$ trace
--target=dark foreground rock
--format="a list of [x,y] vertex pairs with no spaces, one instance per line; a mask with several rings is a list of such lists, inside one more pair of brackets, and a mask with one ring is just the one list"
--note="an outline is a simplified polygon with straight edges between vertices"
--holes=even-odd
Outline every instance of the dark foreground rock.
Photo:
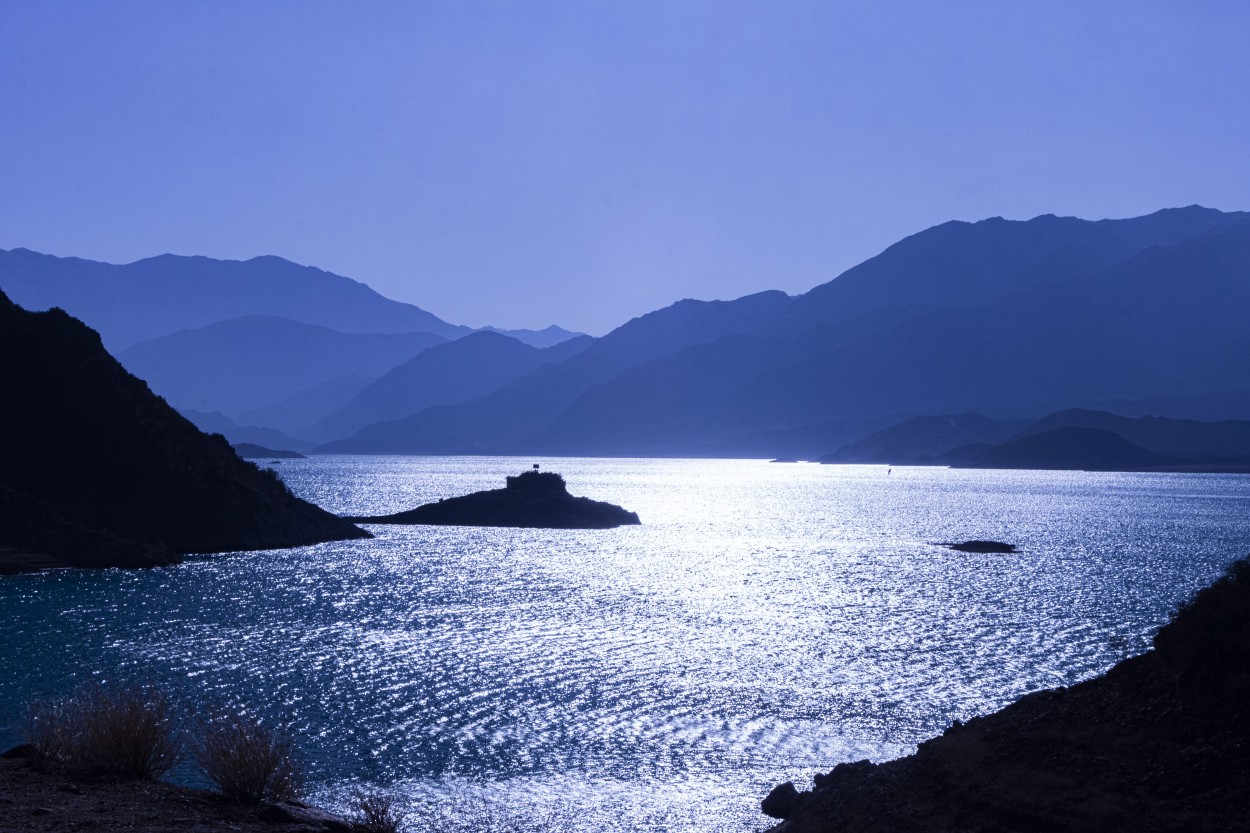
[[0,758],[0,829],[8,833],[61,833],[65,831],[93,831],[97,833],[204,833],[230,831],[237,833],[340,833],[366,831],[342,819],[314,808],[288,804],[248,806],[229,801],[219,794],[154,781],[86,782],[40,771],[25,760]]
[[369,535],[326,511],[293,496],[276,476],[240,459],[222,436],[203,434],[109,356],[95,331],[58,309],[36,314],[20,309],[0,293],[0,468],[0,570],[61,566],[152,566],[175,562],[180,554],[280,548]]
[[1033,694],[991,715],[952,726],[942,736],[922,744],[914,755],[884,764],[844,764],[817,778],[815,788],[790,800],[788,819],[772,829],[774,833],[1033,832],[1102,833],[1106,831],[1244,831],[1250,828],[1250,659],[1250,560],[1240,560],[1217,583],[1201,592],[1156,635],[1152,652],[1119,663],[1102,676],[1076,686]]
[[570,495],[562,477],[556,473],[532,471],[506,478],[506,487],[443,500],[404,512],[385,516],[351,517],[345,519],[358,523],[447,525],[573,529],[601,529],[640,524],[638,515],[613,504]]

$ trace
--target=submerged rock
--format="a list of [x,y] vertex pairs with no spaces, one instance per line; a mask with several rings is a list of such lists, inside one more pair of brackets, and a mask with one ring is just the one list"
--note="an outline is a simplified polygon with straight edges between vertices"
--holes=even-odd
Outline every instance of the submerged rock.
[[391,515],[348,517],[349,521],[356,523],[477,526],[578,529],[601,529],[640,524],[638,515],[613,504],[570,495],[563,478],[557,473],[531,471],[506,478],[506,487],[443,500]]
[[1018,552],[1017,548],[1011,544],[990,540],[970,540],[960,543],[947,543],[942,545],[955,551],[974,553],[1000,553],[1009,554]]

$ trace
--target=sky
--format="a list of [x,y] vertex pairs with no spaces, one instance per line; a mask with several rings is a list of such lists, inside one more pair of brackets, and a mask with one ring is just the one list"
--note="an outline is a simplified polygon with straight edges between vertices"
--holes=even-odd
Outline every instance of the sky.
[[767,289],[804,292],[910,234],[944,221],[1056,214],[1120,218],[1193,203],[1228,210],[1250,210],[1250,3],[1176,0],[898,2],[649,0],[354,2],[77,2],[0,0],[0,245],[120,263],[168,252],[234,259],[273,254],[348,276],[455,323],[538,328],[552,323],[595,334],[682,298],[727,299]]

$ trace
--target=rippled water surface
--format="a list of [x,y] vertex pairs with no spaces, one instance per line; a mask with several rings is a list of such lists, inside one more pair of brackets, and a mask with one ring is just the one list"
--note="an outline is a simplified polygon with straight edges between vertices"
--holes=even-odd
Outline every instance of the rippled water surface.
[[[0,666],[0,741],[31,697],[66,691],[90,676],[162,681],[188,702],[235,703],[295,723],[320,800],[334,804],[358,783],[393,787],[423,799],[480,794],[518,815],[563,806],[581,830],[748,831],[763,827],[756,802],[777,781],[803,782],[840,761],[895,758],[957,719],[989,711],[1031,690],[1076,682],[1145,647],[1174,606],[1250,548],[1250,480],[1248,476],[1060,473],[770,464],[752,461],[564,459],[542,462],[565,475],[572,491],[638,511],[644,525],[602,532],[376,526],[374,540],[200,558],[164,571],[74,571],[0,578],[0,614],[6,624]],[[531,461],[495,458],[325,458],[284,462],[276,467],[295,492],[335,512],[374,515],[501,484]],[[1021,546],[1016,555],[961,555],[937,544],[967,538],[996,538]]]

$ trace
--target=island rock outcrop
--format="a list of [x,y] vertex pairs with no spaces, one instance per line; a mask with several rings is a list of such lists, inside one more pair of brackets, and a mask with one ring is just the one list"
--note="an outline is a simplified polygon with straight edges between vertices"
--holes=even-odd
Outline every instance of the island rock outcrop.
[[408,511],[385,516],[351,517],[345,519],[356,523],[512,527],[567,529],[602,529],[641,524],[638,515],[613,504],[570,495],[563,478],[557,473],[530,471],[516,476],[506,477],[506,488],[478,492],[423,505]]

